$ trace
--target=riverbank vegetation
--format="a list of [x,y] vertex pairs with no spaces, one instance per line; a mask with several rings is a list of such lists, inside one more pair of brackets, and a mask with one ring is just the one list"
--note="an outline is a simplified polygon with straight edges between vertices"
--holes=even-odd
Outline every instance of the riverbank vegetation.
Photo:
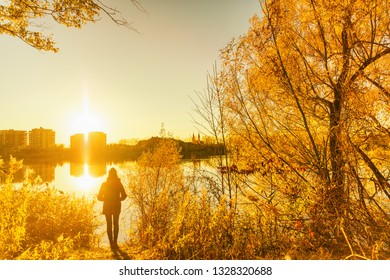
[[[350,209],[356,220],[331,220],[320,201],[321,197],[311,189],[305,190],[296,190],[294,185],[286,185],[284,181],[286,177],[271,169],[271,162],[261,170],[230,168],[223,169],[218,168],[225,160],[224,156],[214,160],[215,169],[194,166],[191,175],[184,175],[178,163],[180,157],[176,146],[168,141],[144,156],[137,167],[127,174],[128,192],[132,200],[132,205],[135,215],[129,234],[128,246],[139,252],[136,256],[142,259],[386,259],[390,257],[389,245],[388,225],[385,216],[374,216],[383,227],[366,224],[364,229],[359,227],[364,213],[359,204],[351,202]],[[274,176],[272,187],[266,184],[268,176]],[[282,187],[276,185],[279,181]]]
[[3,176],[6,176],[6,181],[0,188],[0,259],[66,259],[71,251],[91,248],[97,240],[95,230],[98,224],[93,207],[94,202],[83,198],[78,198],[70,194],[63,193],[42,183],[34,174],[26,174],[25,181],[20,184],[14,184],[12,180],[13,175],[23,164],[12,157],[6,169],[1,168]]

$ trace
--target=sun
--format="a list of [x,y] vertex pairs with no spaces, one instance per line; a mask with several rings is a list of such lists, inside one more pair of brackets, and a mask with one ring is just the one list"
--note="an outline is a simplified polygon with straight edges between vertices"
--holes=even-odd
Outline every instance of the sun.
[[75,129],[78,133],[82,133],[87,134],[92,131],[97,131],[101,129],[101,127],[99,124],[99,122],[96,117],[91,116],[93,115],[88,114],[84,114],[80,116],[79,116],[77,120],[75,125]]
[[96,131],[102,131],[102,124],[101,120],[97,117],[89,113],[87,114],[83,114],[74,116],[72,124],[72,129],[71,127],[72,134],[79,134],[79,133],[83,134],[87,137],[88,137],[88,133]]
[[89,133],[92,132],[106,132],[107,128],[106,117],[104,117],[104,108],[95,103],[91,102],[90,97],[91,95],[86,82],[83,87],[82,93],[79,95],[83,98],[79,104],[74,104],[74,107],[69,111],[68,130],[71,137],[77,134],[83,134],[86,142],[88,141]]
[[103,123],[100,117],[89,110],[89,103],[87,99],[88,98],[85,98],[83,106],[83,112],[73,115],[72,129],[71,129],[74,134],[82,133],[86,135],[87,136],[89,132],[96,131],[102,131],[103,127]]

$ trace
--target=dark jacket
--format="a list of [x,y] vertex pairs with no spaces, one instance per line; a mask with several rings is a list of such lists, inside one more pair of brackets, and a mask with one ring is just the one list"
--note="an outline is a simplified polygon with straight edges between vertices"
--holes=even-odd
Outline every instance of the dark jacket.
[[103,214],[119,214],[121,211],[121,203],[127,196],[125,192],[124,188],[122,184],[118,178],[110,178],[105,182],[101,185],[100,190],[98,196],[98,200],[103,201]]

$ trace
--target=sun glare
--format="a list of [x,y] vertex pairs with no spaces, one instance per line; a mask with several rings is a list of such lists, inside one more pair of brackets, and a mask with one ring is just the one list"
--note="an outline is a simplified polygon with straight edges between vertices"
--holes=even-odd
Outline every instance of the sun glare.
[[92,131],[97,130],[99,126],[96,120],[90,115],[84,115],[80,117],[79,122],[79,131],[86,134]]
[[98,118],[93,116],[90,114],[84,114],[79,116],[75,116],[72,123],[71,134],[77,134],[81,133],[84,134],[85,141],[87,141],[88,137],[88,133],[96,131],[102,131],[102,123]]
[[89,102],[87,96],[87,94],[85,94],[83,105],[83,112],[80,114],[74,116],[73,119],[72,129],[72,133],[81,133],[85,134],[87,140],[88,134],[89,132],[96,131],[101,131],[102,129],[102,122],[100,118],[94,114],[90,112],[89,107]]

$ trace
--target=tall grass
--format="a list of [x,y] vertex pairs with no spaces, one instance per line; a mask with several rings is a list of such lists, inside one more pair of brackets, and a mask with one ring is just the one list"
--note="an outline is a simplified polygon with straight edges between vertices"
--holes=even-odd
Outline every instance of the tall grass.
[[52,187],[45,185],[36,177],[30,174],[22,184],[13,184],[13,173],[22,167],[22,162],[11,158],[5,173],[5,183],[0,186],[0,259],[65,259],[69,252],[75,249],[91,247],[96,239],[95,232],[97,221],[93,208],[94,202],[86,199],[63,193]]

